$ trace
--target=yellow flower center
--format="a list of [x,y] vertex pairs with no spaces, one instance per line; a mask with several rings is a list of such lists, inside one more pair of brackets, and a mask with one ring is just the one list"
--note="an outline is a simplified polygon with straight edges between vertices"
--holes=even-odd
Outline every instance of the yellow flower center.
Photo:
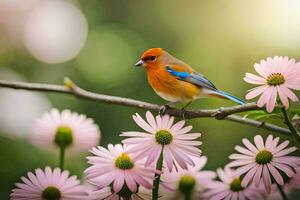
[[258,153],[257,154],[255,158],[255,160],[258,164],[262,164],[260,165],[266,164],[271,162],[273,158],[273,154],[269,151],[265,150],[263,150]]
[[275,86],[283,84],[285,81],[285,79],[283,75],[279,73],[274,73],[272,74],[267,77],[267,84],[271,86]]
[[161,130],[157,132],[156,131],[155,138],[157,143],[162,145],[166,145],[170,144],[173,140],[173,136],[169,131],[165,130]]
[[125,153],[122,153],[115,161],[115,166],[120,169],[124,170],[128,169],[132,169],[134,166],[134,164],[131,159],[129,155]]

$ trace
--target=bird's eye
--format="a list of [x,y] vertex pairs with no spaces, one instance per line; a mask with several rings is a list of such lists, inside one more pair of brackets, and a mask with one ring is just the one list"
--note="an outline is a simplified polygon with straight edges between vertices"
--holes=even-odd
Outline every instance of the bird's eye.
[[150,59],[152,61],[154,61],[156,58],[156,56],[151,56]]

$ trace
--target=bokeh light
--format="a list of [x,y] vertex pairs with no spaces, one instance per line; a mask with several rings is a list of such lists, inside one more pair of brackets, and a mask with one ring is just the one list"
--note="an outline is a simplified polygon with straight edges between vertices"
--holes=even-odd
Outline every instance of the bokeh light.
[[44,0],[35,5],[26,21],[24,33],[25,42],[26,46],[33,56],[34,56],[39,60],[46,63],[61,63],[69,60],[75,57],[79,53],[85,42],[88,31],[87,21],[82,13],[78,8],[71,4],[60,0]]
[[[79,69],[86,78],[92,82],[95,83],[101,84],[101,88],[107,88],[120,85],[130,78],[134,70],[134,65],[140,53],[134,48],[138,48],[143,45],[143,40],[133,31],[110,24],[111,25],[104,25],[99,28],[90,31],[85,48],[83,50],[78,59],[79,65]],[[115,82],[111,82],[112,79]]]
[[[9,89],[4,88],[0,88],[0,108],[1,112],[0,119],[0,133],[10,134],[7,137],[16,136],[27,137],[31,132],[32,122],[38,117],[45,111],[51,108],[51,104],[47,98],[43,94],[33,93],[29,91],[21,91],[23,90],[16,91]],[[12,71],[7,69],[1,68],[0,71],[0,79],[4,80],[19,81],[26,81],[21,76]]]

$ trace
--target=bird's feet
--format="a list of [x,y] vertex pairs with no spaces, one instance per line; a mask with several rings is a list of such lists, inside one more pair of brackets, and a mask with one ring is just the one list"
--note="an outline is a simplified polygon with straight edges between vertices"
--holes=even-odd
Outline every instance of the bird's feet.
[[165,115],[167,111],[170,107],[167,103],[166,105],[161,106],[159,111],[159,115],[161,116]]

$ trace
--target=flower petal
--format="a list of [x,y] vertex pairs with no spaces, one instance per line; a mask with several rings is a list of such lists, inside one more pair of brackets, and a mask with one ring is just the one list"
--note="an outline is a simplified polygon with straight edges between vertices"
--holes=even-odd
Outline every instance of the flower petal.
[[274,154],[274,157],[278,157],[287,155],[288,154],[297,150],[297,148],[295,147],[292,147],[288,148],[278,152],[279,153]]
[[266,82],[267,81],[263,78],[256,75],[250,73],[246,73],[244,79],[246,82],[253,84],[265,84]]
[[113,183],[113,186],[114,192],[118,192],[122,189],[124,182],[124,175],[120,175],[118,176],[117,176]]
[[259,74],[265,78],[268,78],[266,77],[270,74],[269,73],[266,69],[266,64],[265,60],[261,60],[261,63],[259,64],[255,63],[257,64],[254,64],[255,71]]
[[245,98],[249,100],[250,99],[254,98],[263,93],[269,86],[265,85],[261,85],[263,86],[259,86],[252,89],[248,92]]
[[264,142],[262,136],[261,135],[257,135],[254,137],[254,141],[256,145],[257,148],[259,148],[257,149],[261,151],[262,150],[266,147],[264,147]]
[[236,145],[235,148],[235,150],[243,154],[250,156],[254,156],[255,154],[255,153],[245,148],[238,145]]
[[133,115],[133,118],[137,125],[139,126],[146,131],[150,133],[154,133],[156,131],[146,122],[145,122],[143,118],[137,113],[135,114],[137,115]]
[[289,106],[289,102],[288,98],[283,91],[281,86],[277,86],[277,89],[279,96],[280,99],[282,104],[286,107],[284,108],[288,108]]
[[148,122],[151,126],[153,129],[157,129],[157,124],[153,115],[150,111],[147,111],[146,114],[146,118]]
[[244,177],[241,183],[242,186],[245,187],[249,185],[247,184],[251,183],[249,182],[253,180],[253,177],[256,172],[257,168],[258,170],[259,165],[256,165],[248,171]]
[[263,165],[263,173],[262,173],[264,185],[267,191],[269,192],[272,184],[270,175],[267,165]]
[[258,153],[258,149],[247,139],[245,137],[242,141],[245,146],[251,151],[254,153]]
[[272,165],[268,163],[267,165],[270,172],[275,180],[279,185],[283,185],[284,183],[282,176],[280,174],[277,169],[274,169],[276,168]]
[[268,101],[272,91],[272,87],[267,87],[263,93],[260,97],[257,103],[257,104],[259,107],[263,107]]
[[298,100],[297,96],[289,89],[283,85],[282,84],[281,89],[284,94],[285,95],[294,102],[297,102]]
[[277,92],[276,87],[271,87],[271,91],[269,99],[269,101],[267,101],[267,105],[266,107],[268,112],[271,113],[273,110],[274,109],[277,97]]
[[131,174],[133,172],[127,171],[125,174],[125,180],[126,184],[131,192],[135,193],[137,190],[137,185]]

